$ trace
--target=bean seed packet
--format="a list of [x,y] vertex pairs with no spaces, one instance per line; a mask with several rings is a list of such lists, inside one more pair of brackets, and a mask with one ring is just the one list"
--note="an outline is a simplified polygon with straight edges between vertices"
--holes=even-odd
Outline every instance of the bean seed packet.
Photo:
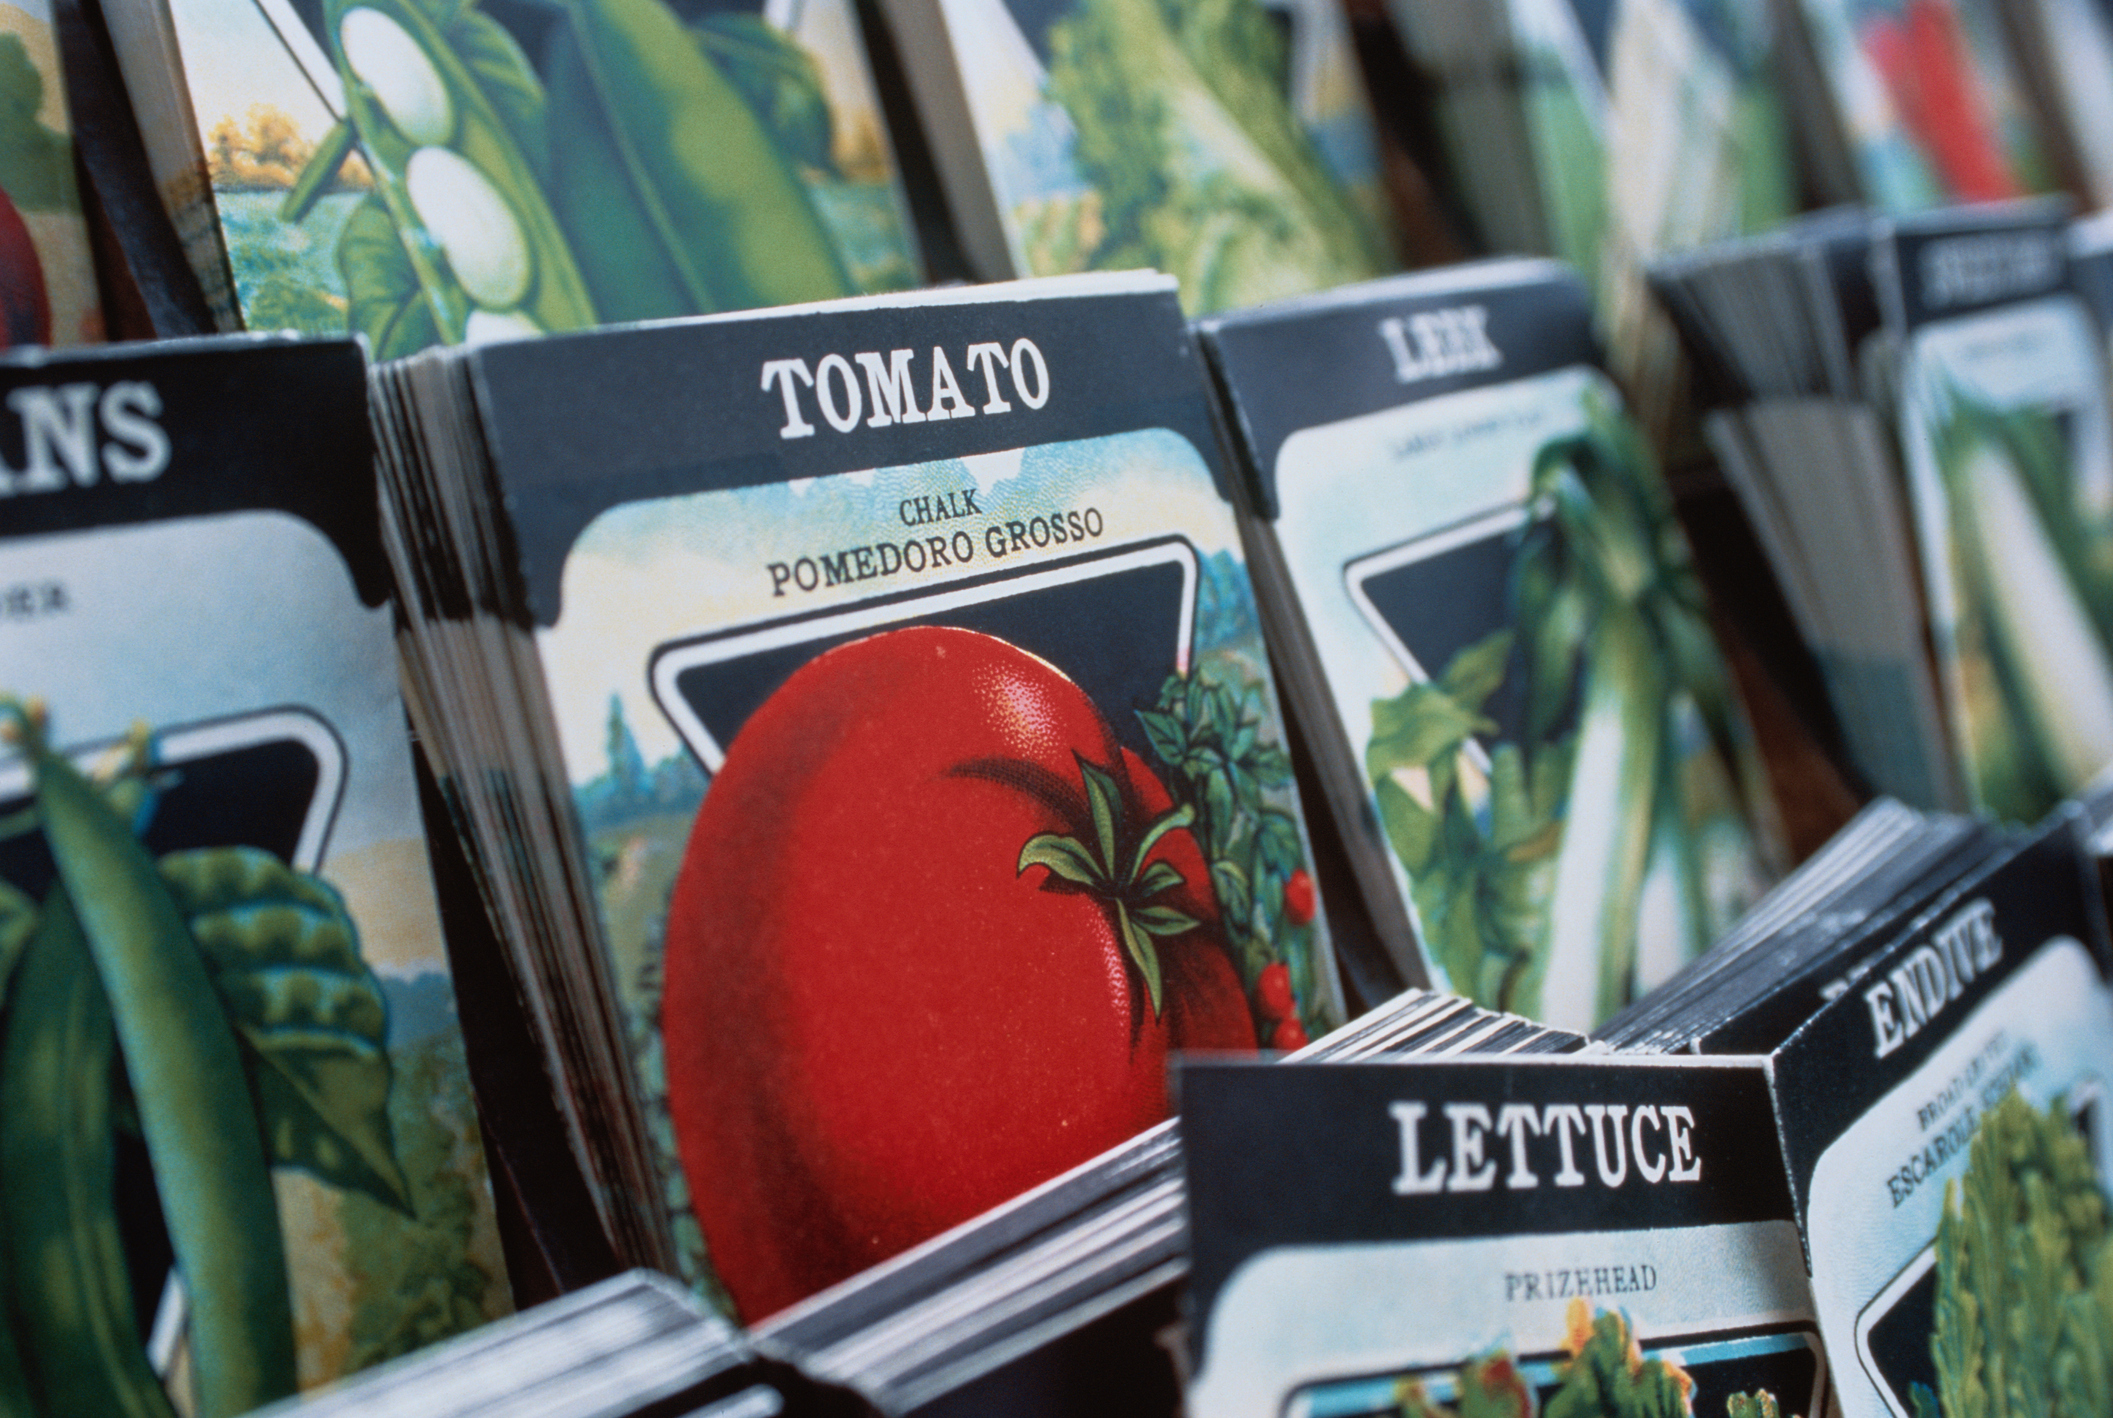
[[1207,313],[1366,278],[1396,268],[1373,124],[1344,15],[1326,0],[1149,3],[1145,0],[888,0],[886,9],[904,43],[904,63],[969,263],[986,280],[1151,266],[1178,276],[1185,310]]
[[1178,1074],[1193,1257],[1188,1290],[1193,1369],[1186,1410],[1200,1418],[1437,1416],[1456,1413],[1815,1414],[1824,1411],[1827,1371],[1772,1114],[1768,1072],[1760,1059],[1656,1060],[1579,1056],[1556,1059],[1438,1059],[1256,1068],[1229,1061],[1187,1061]]
[[0,1389],[10,1413],[242,1412],[503,1315],[510,1301],[433,892],[398,684],[357,345],[234,339],[1,363],[0,485],[9,497],[0,560],[0,1183],[6,1250]]
[[787,0],[705,7],[638,0],[147,0],[110,7],[109,23],[154,170],[221,327],[364,334],[378,359],[431,345],[906,288],[921,281],[921,266],[857,18],[849,0]]
[[393,555],[407,595],[413,712],[457,800],[466,841],[520,970],[620,1252],[685,1275],[751,1323],[1102,1153],[1165,1117],[1169,1050],[1296,1048],[1340,1022],[1344,1007],[1203,378],[1168,278],[1133,273],[672,323],[418,357],[378,372]]
[[2107,1070],[2113,1055],[2113,996],[2107,991],[2104,901],[2079,822],[2063,816],[1938,902],[1773,1054],[1778,1119],[1841,1412],[1848,1418],[1901,1418],[1967,1412],[1998,1385],[2017,1411],[2091,1412],[2113,1382],[2103,1340],[2113,1325],[2103,1288],[2109,1260]]
[[2113,757],[2113,593],[2105,569],[2113,543],[2113,414],[2109,414],[2103,337],[2069,279],[2065,232],[2059,211],[2029,207],[1943,213],[1896,223],[1876,243],[1873,269],[1888,328],[1897,343],[1897,419],[1945,714],[1970,805],[2000,817],[2031,822],[2095,777]]
[[1512,260],[1399,279],[1202,323],[1201,334],[1228,399],[1264,613],[1361,887],[1404,975],[1581,1033],[1672,974],[1758,896],[1768,881],[1765,792],[1758,787],[1743,716],[1710,632],[1701,592],[1663,486],[1598,359],[1584,287],[1554,263]]
[[1994,201],[2050,190],[2057,180],[2008,47],[1999,0],[1801,0],[1794,9],[1820,78],[1818,102],[1799,115],[1809,129],[1830,124],[1834,131],[1813,141],[1839,143],[1853,166],[1863,199],[1877,210],[1901,215],[1952,202]]

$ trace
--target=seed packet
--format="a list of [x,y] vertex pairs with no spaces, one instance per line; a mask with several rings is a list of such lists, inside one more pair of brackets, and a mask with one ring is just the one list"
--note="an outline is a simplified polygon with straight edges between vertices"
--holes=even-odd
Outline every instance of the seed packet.
[[2027,207],[1943,213],[1896,223],[1874,247],[1876,284],[1897,349],[1898,427],[1946,716],[1971,806],[2013,820],[2033,822],[2113,760],[2113,585],[2106,580],[2107,548],[2113,545],[2113,414],[2109,414],[2102,339],[2068,278],[2066,238],[2059,211]]
[[975,1216],[1161,1121],[1171,1049],[1295,1049],[1341,1021],[1343,1003],[1199,362],[1166,277],[1127,274],[677,323],[423,357],[379,373],[394,551],[407,588],[414,713],[437,755],[529,997],[548,1013],[548,1048],[622,1252],[688,1275],[749,1324]]
[[1717,652],[1686,546],[1649,456],[1598,360],[1584,287],[1554,263],[1513,260],[1397,279],[1203,323],[1200,329],[1232,409],[1263,609],[1360,884],[1404,974],[1581,1033],[1670,975],[1714,938],[1767,885],[1766,799],[1758,788],[1742,711]]
[[2113,996],[2107,991],[2103,899],[2077,821],[2054,820],[2032,842],[1933,907],[1773,1055],[1772,1070],[1786,1161],[1810,1259],[1817,1312],[1834,1364],[1839,1411],[1850,1418],[1967,1411],[1998,1373],[2014,1406],[2090,1411],[2113,1378],[2101,1340],[2110,1325],[2101,1289],[2107,1258],[2107,1059],[2113,1056]]
[[0,1201],[7,1244],[0,1377],[10,1412],[243,1412],[485,1322],[510,1304],[429,869],[396,670],[357,345],[240,339],[5,363],[0,482],[10,496],[0,558],[0,1048]]
[[1856,173],[1864,201],[1883,213],[1909,213],[1951,202],[1995,201],[2050,190],[2056,180],[2009,51],[1998,0],[1801,0],[1796,8],[1826,102],[1803,115],[1808,127],[1830,122]]
[[857,17],[849,0],[701,10],[654,0],[581,0],[560,6],[445,0],[146,0],[109,9],[112,34],[161,190],[222,327],[365,334],[377,359],[445,343],[905,288],[922,276]]
[[1186,1403],[1196,1418],[1473,1413],[1821,1413],[1828,1376],[1773,1125],[1767,1068],[1758,1060],[1666,1061],[1577,1056],[1542,1060],[1412,1060],[1262,1069],[1231,1062],[1186,1062],[1179,1075],[1193,1255],[1188,1294],[1194,1372]]
[[969,262],[984,280],[1151,266],[1179,277],[1184,309],[1200,314],[1375,276],[1395,266],[1372,118],[1344,14],[1323,0],[1145,3],[1141,0],[888,0],[886,11],[904,39],[903,60]]

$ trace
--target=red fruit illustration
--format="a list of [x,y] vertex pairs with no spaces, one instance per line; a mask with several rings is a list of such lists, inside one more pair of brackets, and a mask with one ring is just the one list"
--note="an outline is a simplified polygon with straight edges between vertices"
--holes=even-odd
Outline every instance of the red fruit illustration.
[[1286,917],[1294,925],[1304,925],[1310,922],[1315,914],[1317,902],[1314,883],[1305,869],[1301,868],[1293,871],[1284,883],[1283,900]]
[[1953,200],[1994,200],[2020,195],[1983,94],[1972,51],[1950,0],[1907,0],[1897,19],[1889,16],[1873,17],[1862,26],[1861,45],[1880,73],[1905,124]]
[[1271,1047],[1277,1050],[1288,1052],[1305,1047],[1311,1041],[1301,1022],[1294,1016],[1279,1023],[1272,1034]]
[[1221,943],[1205,860],[1162,784],[1121,745],[1084,691],[1049,664],[989,635],[910,627],[839,646],[804,665],[747,721],[706,794],[669,906],[663,1021],[670,1109],[712,1264],[745,1319],[755,1321],[1086,1160],[1165,1116],[1168,1047],[1255,1047],[1245,997]]
[[0,190],[0,349],[50,342],[50,312],[44,272],[26,224],[4,190]]
[[1274,962],[1262,970],[1256,982],[1256,1001],[1259,1011],[1268,1020],[1281,1021],[1295,1015],[1295,999],[1290,980],[1288,966],[1283,962]]

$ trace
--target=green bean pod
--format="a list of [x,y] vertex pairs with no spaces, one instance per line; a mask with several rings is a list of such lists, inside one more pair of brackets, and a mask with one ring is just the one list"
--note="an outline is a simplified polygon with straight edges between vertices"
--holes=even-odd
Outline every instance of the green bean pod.
[[[851,295],[856,292],[803,184],[753,110],[662,0],[566,0],[567,25],[554,71],[550,128],[553,141],[553,196],[581,262],[589,268],[628,258],[625,250],[648,227],[703,309],[742,309]],[[591,210],[570,199],[570,185],[605,133],[637,213],[600,202]],[[603,255],[601,221],[621,211],[616,243]],[[598,294],[624,277],[613,267],[589,276]],[[607,126],[595,133],[590,110],[597,110]]]
[[138,1333],[115,1210],[112,1099],[115,1041],[108,1004],[70,900],[62,887],[51,892],[11,993],[0,1046],[0,1213],[8,1247],[7,1299],[26,1351],[19,1366],[41,1403],[11,1408],[4,1372],[0,1372],[0,1413],[108,1414],[118,1418],[171,1418],[172,1406],[148,1362]]
[[33,753],[45,833],[108,998],[117,1038],[127,1064],[177,1263],[190,1297],[190,1334],[198,1413],[204,1418],[225,1418],[290,1395],[296,1390],[295,1349],[282,1233],[261,1130],[234,1032],[210,983],[205,963],[146,850],[90,782],[64,758],[39,745]]

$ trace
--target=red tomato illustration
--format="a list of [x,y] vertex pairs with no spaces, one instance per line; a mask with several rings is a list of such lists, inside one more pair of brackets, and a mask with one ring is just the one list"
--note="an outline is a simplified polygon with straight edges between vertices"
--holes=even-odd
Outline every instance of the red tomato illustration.
[[[714,1266],[745,1320],[766,1316],[1098,1154],[1168,1114],[1165,1067],[1169,1047],[1256,1047],[1243,990],[1221,943],[1206,864],[1190,831],[1171,825],[1136,864],[1137,846],[1173,804],[1080,688],[1048,663],[993,637],[955,629],[909,627],[840,646],[803,665],[743,726],[701,807],[669,906],[663,1023],[670,1106],[695,1207]],[[1096,843],[1090,773],[1104,785],[1104,812],[1133,871],[1126,911],[1156,922],[1161,1009],[1124,940],[1113,898],[1021,860],[1029,842]]]
[[1863,26],[1861,44],[1881,75],[1904,122],[1954,201],[1995,200],[2019,195],[2020,191],[2000,142],[1981,89],[1972,51],[1949,0],[1907,0],[1898,18],[1876,17]]

